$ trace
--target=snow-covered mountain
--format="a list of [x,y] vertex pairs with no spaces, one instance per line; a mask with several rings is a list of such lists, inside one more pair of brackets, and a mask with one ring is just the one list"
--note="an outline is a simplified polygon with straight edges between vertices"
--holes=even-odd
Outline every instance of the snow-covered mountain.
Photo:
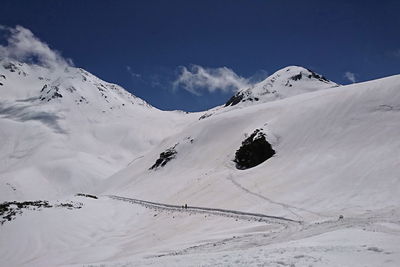
[[249,88],[243,89],[239,91],[226,102],[225,106],[233,106],[240,103],[251,102],[266,102],[281,99],[300,94],[320,90],[338,87],[339,85],[316,73],[308,69],[297,66],[289,66],[276,72],[263,81]]
[[84,70],[79,68],[67,67],[62,70],[54,70],[37,65],[29,65],[24,63],[8,61],[2,61],[0,66],[2,83],[2,90],[0,91],[2,100],[8,100],[38,102],[48,102],[58,100],[64,105],[70,105],[74,104],[79,105],[89,105],[91,109],[104,111],[108,111],[114,109],[120,109],[126,105],[139,105],[153,108],[144,101],[132,95],[117,85],[105,82]]
[[34,198],[51,198],[82,191],[90,191],[98,181],[107,177],[125,166],[132,160],[167,136],[177,131],[185,116],[185,112],[166,112],[158,110],[141,99],[134,96],[117,85],[105,82],[82,69],[71,67],[60,70],[53,70],[39,66],[17,62],[3,61],[0,64],[0,141],[0,175],[2,179],[0,186],[0,199],[4,200]]
[[[37,66],[5,62],[0,69],[0,141],[0,195],[2,200],[47,199],[48,203],[9,203],[0,207],[4,210],[20,205],[21,215],[10,213],[9,218],[16,218],[0,225],[0,266],[135,266],[148,265],[167,266],[237,265],[296,266],[398,266],[400,262],[400,179],[397,172],[400,167],[400,75],[357,84],[341,86],[305,68],[291,66],[278,71],[254,87],[239,91],[225,107],[218,107],[204,113],[165,112],[154,108],[115,85],[107,83],[80,69],[70,68],[57,73]],[[239,157],[250,157],[251,165],[241,165]],[[88,195],[73,196],[79,192],[94,194],[98,197]],[[37,211],[22,206],[37,206]]]

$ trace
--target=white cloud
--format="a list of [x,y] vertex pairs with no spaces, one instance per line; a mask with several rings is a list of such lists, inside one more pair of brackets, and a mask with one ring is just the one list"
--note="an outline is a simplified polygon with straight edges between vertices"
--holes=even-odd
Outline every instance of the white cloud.
[[59,68],[64,68],[73,65],[72,60],[63,58],[59,52],[51,49],[48,44],[44,43],[39,39],[28,29],[18,25],[14,28],[6,27],[0,25],[0,30],[8,35],[7,38],[7,46],[0,45],[0,59],[6,59],[15,60],[28,63],[33,63],[54,69]]
[[173,87],[176,89],[180,87],[196,95],[201,95],[201,90],[206,90],[210,92],[214,92],[218,90],[225,92],[234,92],[240,89],[251,86],[251,82],[247,79],[238,75],[232,70],[226,67],[214,68],[204,68],[198,65],[192,65],[189,69],[185,67],[181,67],[179,76],[173,83]]
[[136,73],[131,70],[133,69],[129,66],[126,66],[126,69],[129,74],[134,78],[140,78],[141,76],[141,74]]
[[348,79],[350,82],[355,83],[356,81],[356,77],[355,73],[349,72],[350,71],[346,72],[345,71],[344,77]]

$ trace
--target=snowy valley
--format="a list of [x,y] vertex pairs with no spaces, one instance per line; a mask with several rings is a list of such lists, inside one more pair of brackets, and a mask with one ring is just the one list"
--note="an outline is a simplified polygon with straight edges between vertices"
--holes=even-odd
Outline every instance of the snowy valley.
[[103,81],[82,69],[73,67],[57,70],[31,64],[2,60],[0,66],[0,204],[0,266],[227,266],[400,266],[400,75],[342,86],[317,73],[299,66],[291,66],[281,69],[256,85],[240,90],[225,104],[203,112],[161,111],[117,85]]

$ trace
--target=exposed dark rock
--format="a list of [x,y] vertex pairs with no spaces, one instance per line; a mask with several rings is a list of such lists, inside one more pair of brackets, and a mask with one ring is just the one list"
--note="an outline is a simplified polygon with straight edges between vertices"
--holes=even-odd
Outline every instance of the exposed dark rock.
[[[9,62],[4,64],[3,63],[3,67],[11,72],[18,72],[18,76],[19,75],[27,76],[27,72],[26,74],[23,70],[22,72],[17,65],[13,63]],[[22,64],[17,64],[20,66],[22,66]]]
[[203,114],[200,118],[199,116],[199,120],[201,120],[209,117],[213,115],[209,113],[207,113]]
[[46,201],[32,201],[18,202],[15,201],[11,202],[5,202],[0,204],[0,224],[4,224],[6,221],[10,221],[14,219],[15,219],[16,215],[22,213],[22,209],[32,208],[36,208],[47,207],[45,208],[53,207]]
[[256,129],[250,136],[243,141],[241,147],[236,151],[235,156],[234,163],[235,161],[237,169],[246,169],[254,167],[258,165],[268,159],[272,157],[275,153],[275,151],[265,138],[265,134],[261,130],[263,129]]
[[78,90],[73,86],[69,86],[71,87],[66,88],[66,90],[72,93]]
[[84,103],[88,104],[90,102],[84,97],[82,96],[81,95],[79,100],[76,99],[75,102],[76,103],[79,105],[79,104]]
[[86,194],[82,193],[78,193],[77,195],[76,193],[76,196],[80,196],[89,198],[98,199],[98,197],[94,195]]
[[188,141],[192,144],[194,143],[194,139],[190,136],[189,136],[184,139]]
[[24,209],[35,210],[39,210],[43,208],[61,207],[71,209],[78,209],[82,207],[82,203],[76,203],[72,202],[68,203],[60,203],[53,206],[47,201],[37,200],[39,201],[30,201],[18,202],[16,201],[0,203],[0,225],[4,224],[6,221],[10,221],[15,219],[17,215],[22,214]]
[[0,86],[3,86],[3,83],[0,82]]
[[60,93],[56,92],[52,95],[52,99],[58,98],[62,98],[63,97]]
[[229,106],[233,106],[239,103],[243,100],[244,96],[241,92],[236,93],[234,96],[233,96],[226,102],[225,107]]
[[295,75],[290,78],[291,79],[295,81],[300,80],[302,77],[302,73],[298,73],[300,74]]
[[307,77],[311,78],[312,77],[321,81],[325,82],[329,82],[330,81],[323,76],[316,73],[309,69],[306,69],[312,74]]
[[54,206],[59,207],[61,207],[69,209],[80,208],[82,207],[77,207],[73,205],[75,204],[69,203],[61,203]]
[[[323,76],[316,73],[309,69],[306,69],[311,73],[306,76],[310,79],[313,78],[323,82],[328,82],[330,81]],[[303,78],[302,73],[299,73],[299,74],[293,76],[289,79],[296,81],[299,80]]]
[[258,97],[254,97],[254,98],[247,96],[249,97],[245,98],[245,94],[241,93],[243,92],[238,92],[228,100],[228,101],[225,105],[225,107],[229,106],[233,106],[241,102],[250,101],[259,101],[259,99]]
[[149,168],[149,170],[156,169],[159,167],[164,167],[170,160],[174,159],[177,153],[177,152],[175,149],[176,145],[170,148],[169,148],[160,154],[160,156],[156,161],[154,165]]
[[[59,89],[60,90],[58,86],[51,86],[49,89],[49,87],[46,83],[42,88],[40,92],[42,93],[40,100],[44,100],[51,101],[52,99],[61,98],[63,97],[63,95],[59,93]],[[46,88],[48,88],[47,92],[44,92]]]
[[14,64],[10,62],[9,63],[5,63],[3,66],[3,67],[11,72],[17,72],[15,71],[19,70],[17,66]]

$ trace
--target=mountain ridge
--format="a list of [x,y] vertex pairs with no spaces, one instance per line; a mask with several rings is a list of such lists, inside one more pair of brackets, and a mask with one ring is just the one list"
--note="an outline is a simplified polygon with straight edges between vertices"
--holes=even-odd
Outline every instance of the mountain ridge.
[[340,85],[329,80],[322,75],[318,74],[311,70],[298,66],[288,66],[277,71],[262,81],[248,88],[242,89],[240,90],[225,103],[225,107],[237,105],[237,104],[246,102],[267,102],[285,98],[292,96],[317,90],[322,90],[340,86]]

